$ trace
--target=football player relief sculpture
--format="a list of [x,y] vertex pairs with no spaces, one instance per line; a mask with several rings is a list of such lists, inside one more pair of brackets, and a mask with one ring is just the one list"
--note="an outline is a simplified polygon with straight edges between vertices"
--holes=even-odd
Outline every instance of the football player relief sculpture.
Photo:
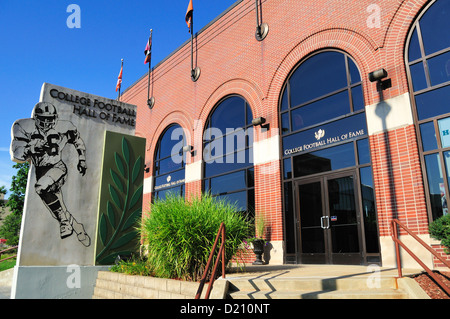
[[66,146],[71,145],[76,149],[78,156],[77,170],[83,177],[86,173],[86,147],[76,127],[71,121],[61,120],[54,105],[47,102],[38,102],[33,109],[32,118],[17,120],[13,125],[12,132],[11,155],[13,161],[18,162],[30,161],[35,167],[36,182],[34,186],[36,192],[53,218],[58,221],[61,240],[75,233],[80,243],[87,247],[91,245],[91,240],[85,230],[83,224],[79,223],[65,205],[63,198],[62,188],[67,178],[68,169],[62,158],[62,151]]

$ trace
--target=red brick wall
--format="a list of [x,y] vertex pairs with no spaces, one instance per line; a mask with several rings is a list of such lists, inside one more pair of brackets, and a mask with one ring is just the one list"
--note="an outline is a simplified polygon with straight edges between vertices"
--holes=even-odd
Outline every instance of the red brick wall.
[[[350,1],[338,0],[290,1],[262,0],[262,20],[269,25],[269,33],[265,41],[259,42],[255,39],[255,21],[254,0],[244,0],[197,36],[196,43],[198,65],[201,69],[201,75],[197,83],[190,80],[190,42],[181,47],[156,68],[153,74],[152,91],[156,101],[154,108],[150,111],[146,105],[147,93],[147,80],[145,76],[123,94],[122,101],[138,105],[137,132],[147,138],[146,164],[151,168],[146,177],[153,176],[152,161],[156,142],[165,128],[172,123],[179,123],[189,135],[192,145],[201,137],[203,126],[209,114],[219,100],[229,94],[239,94],[247,100],[255,117],[262,116],[266,118],[273,133],[278,130],[278,102],[285,80],[296,65],[310,54],[318,50],[333,48],[347,52],[355,59],[363,80],[365,104],[370,105],[379,101],[375,83],[368,82],[367,73],[385,67],[392,82],[392,87],[383,92],[385,100],[409,92],[404,61],[404,46],[410,27],[416,15],[428,0],[381,0],[376,2],[380,10],[380,27],[369,28],[366,22],[373,12],[368,12],[368,7],[374,4],[373,0]],[[381,237],[389,235],[389,219],[396,217],[403,221],[417,233],[422,234],[427,232],[427,218],[417,144],[414,127],[410,126],[370,136],[379,224]],[[257,166],[255,170],[256,209],[268,216],[272,240],[283,240],[281,175],[279,161],[271,169],[269,174],[260,174],[267,164]],[[201,182],[186,184],[186,194],[198,194],[201,189]],[[197,150],[194,162],[202,158],[201,148]],[[257,132],[255,142],[266,138]],[[153,50],[158,50],[158,43],[153,43]]]
[[373,174],[376,193],[376,198],[380,236],[389,236],[391,232],[390,220],[394,219],[398,219],[403,223],[412,231],[418,234],[428,233],[428,220],[424,195],[423,181],[419,159],[417,143],[414,126],[411,125],[406,127],[393,130],[387,133],[382,133],[370,136],[369,140],[370,144],[373,167]]
[[[446,253],[445,254],[444,248],[443,246],[437,245],[432,245],[432,247],[440,256],[442,258],[448,263],[446,264],[450,264],[450,255]],[[447,270],[448,270],[447,266],[441,261],[438,258],[434,257],[434,263],[435,267],[444,268]]]

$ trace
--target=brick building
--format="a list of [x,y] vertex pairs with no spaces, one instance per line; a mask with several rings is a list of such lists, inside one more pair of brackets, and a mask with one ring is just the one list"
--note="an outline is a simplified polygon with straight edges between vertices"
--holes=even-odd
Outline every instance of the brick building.
[[[424,240],[443,254],[438,242],[430,238],[427,227],[431,221],[447,213],[450,175],[450,141],[447,135],[450,128],[450,2],[446,0],[425,0],[297,1],[262,0],[256,11],[255,0],[238,0],[225,12],[196,34],[193,43],[193,62],[201,71],[198,79],[191,78],[191,42],[187,42],[152,69],[150,93],[155,102],[150,108],[147,104],[147,74],[143,76],[123,93],[122,101],[138,105],[136,134],[147,138],[144,204],[147,208],[153,198],[162,198],[170,191],[189,197],[207,191],[236,203],[240,210],[264,217],[267,223],[265,235],[270,242],[269,262],[273,264],[296,263],[364,264],[380,263],[384,266],[395,266],[395,252],[390,229],[391,220],[397,218]],[[438,267],[436,261],[407,234],[400,232],[401,237],[429,266]],[[411,258],[403,256],[404,266],[415,265]],[[257,20],[261,26],[261,34],[257,34]]]

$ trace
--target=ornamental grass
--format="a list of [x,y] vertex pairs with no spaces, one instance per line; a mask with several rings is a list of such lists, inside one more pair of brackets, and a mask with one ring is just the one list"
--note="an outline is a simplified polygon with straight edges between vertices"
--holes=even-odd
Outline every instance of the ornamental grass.
[[[153,203],[151,207],[151,213],[142,220],[141,231],[148,249],[147,264],[156,277],[196,281],[200,280],[205,268],[216,236],[221,223],[224,222],[226,229],[226,264],[235,256],[243,240],[252,233],[252,222],[247,219],[245,214],[238,212],[236,206],[204,194],[201,198],[193,198],[190,202],[179,196],[169,196],[164,200]],[[218,246],[214,256],[218,255]]]

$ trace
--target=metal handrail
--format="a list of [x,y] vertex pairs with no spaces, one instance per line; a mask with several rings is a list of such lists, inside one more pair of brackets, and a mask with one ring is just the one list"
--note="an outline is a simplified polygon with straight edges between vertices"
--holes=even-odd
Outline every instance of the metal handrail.
[[[16,246],[0,251],[0,258],[1,258],[2,253],[4,253],[8,251],[13,250],[18,248],[18,246]],[[0,260],[0,262],[4,262],[3,261],[17,257],[17,253],[16,255],[14,255],[4,259],[0,259]]]
[[401,264],[400,253],[400,246],[418,263],[423,267],[426,271],[436,282],[436,283],[450,295],[450,288],[419,259],[411,250],[407,248],[405,244],[400,241],[398,237],[398,226],[402,227],[404,230],[416,240],[425,248],[430,252],[450,269],[450,263],[443,258],[433,249],[415,234],[409,230],[406,226],[397,219],[393,219],[391,222],[392,230],[392,238],[395,243],[397,261],[398,273],[400,279],[402,276]]
[[208,289],[205,296],[205,299],[209,299],[210,293],[212,289],[219,261],[222,259],[222,278],[225,278],[225,243],[226,239],[225,234],[225,224],[221,223],[213,246],[207,263],[198,289],[196,294],[195,299],[200,299],[202,292],[206,279],[209,267],[210,267],[214,253],[217,247],[219,237],[222,237],[222,241],[219,249],[218,256],[214,265],[209,283]]

